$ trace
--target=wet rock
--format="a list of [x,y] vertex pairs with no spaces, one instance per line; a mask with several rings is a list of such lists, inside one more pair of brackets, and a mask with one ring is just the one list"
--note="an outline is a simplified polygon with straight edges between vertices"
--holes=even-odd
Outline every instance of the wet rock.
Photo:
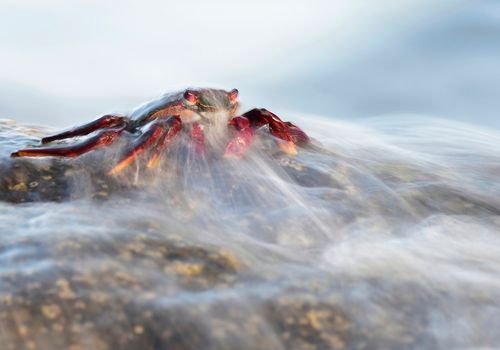
[[86,155],[80,159],[68,159],[48,157],[44,158],[10,158],[10,153],[20,148],[27,147],[36,147],[40,145],[40,137],[49,133],[48,129],[41,127],[31,127],[23,126],[7,120],[0,120],[0,200],[15,203],[43,201],[61,201],[86,197],[90,198],[103,199],[107,198],[112,191],[119,191],[126,186],[105,175],[105,165],[102,161],[102,153]]
[[[198,162],[177,152],[158,173],[139,172],[141,163],[127,175],[113,179],[102,175],[102,153],[97,151],[76,159],[10,159],[7,154],[20,147],[37,144],[43,129],[19,127],[12,123],[0,123],[0,205],[3,212],[0,229],[0,349],[180,349],[378,349],[493,348],[500,343],[499,291],[497,282],[498,262],[495,246],[499,221],[496,198],[459,187],[430,168],[397,157],[389,162],[380,157],[341,157],[321,149],[305,149],[293,158],[277,152],[272,139],[262,142],[250,156],[235,163],[214,157]],[[479,181],[489,188],[494,181]]]

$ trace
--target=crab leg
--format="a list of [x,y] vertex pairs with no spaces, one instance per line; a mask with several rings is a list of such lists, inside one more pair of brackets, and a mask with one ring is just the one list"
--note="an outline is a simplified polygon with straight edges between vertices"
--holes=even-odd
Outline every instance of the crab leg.
[[63,132],[42,138],[41,142],[44,144],[54,141],[73,137],[86,135],[95,131],[99,129],[106,128],[110,128],[126,126],[128,123],[128,118],[122,116],[112,115],[106,115],[91,122],[71,129]]
[[224,156],[229,157],[241,158],[250,146],[254,135],[254,130],[251,126],[250,121],[246,118],[242,116],[232,118],[229,122],[229,125],[235,128],[235,131],[233,137],[227,145]]
[[275,114],[265,109],[259,109],[255,108],[241,115],[249,120],[253,128],[258,128],[268,123],[271,134],[285,141],[290,141],[295,144],[300,143],[309,143],[310,141],[308,136],[301,129],[290,122],[284,122]]
[[257,129],[267,124],[269,128],[270,133],[279,140],[279,147],[285,152],[289,154],[296,154],[296,144],[302,144],[309,143],[310,139],[301,129],[290,122],[284,122],[275,114],[265,109],[259,109],[255,108],[247,112],[240,116],[232,118],[228,124],[236,129],[235,135],[231,141],[227,144],[225,156],[230,156],[241,157],[250,146],[253,138],[253,130]]
[[192,140],[193,140],[195,148],[195,152],[197,156],[201,156],[205,155],[206,150],[205,147],[205,137],[204,130],[203,126],[198,123],[194,123],[191,130],[190,135]]
[[75,157],[97,148],[111,144],[119,134],[123,133],[124,127],[120,128],[100,131],[98,134],[83,141],[69,146],[32,148],[24,149],[19,150],[11,154],[11,157],[37,157],[52,156],[71,157]]
[[182,128],[182,124],[179,117],[173,117],[167,120],[163,123],[168,127],[168,131],[163,133],[162,137],[159,140],[147,164],[148,168],[153,168],[157,166],[159,161],[159,158],[161,154],[166,148],[177,134]]
[[[165,148],[171,140],[181,129],[181,121],[179,117],[175,116],[176,117],[170,117],[166,120],[162,119],[153,121],[150,125],[147,131],[142,134],[132,146],[131,148],[113,168],[108,173],[108,175],[116,175],[131,164],[138,156],[151,147],[156,144],[161,149]],[[153,154],[153,156],[148,165],[154,166],[157,161],[158,155]]]

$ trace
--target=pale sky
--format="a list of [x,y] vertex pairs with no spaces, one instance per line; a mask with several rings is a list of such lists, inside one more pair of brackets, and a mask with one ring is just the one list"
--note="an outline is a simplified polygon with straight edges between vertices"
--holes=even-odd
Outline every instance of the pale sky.
[[286,73],[288,63],[316,55],[315,43],[343,46],[373,24],[387,17],[396,17],[419,8],[424,1],[379,1],[375,2],[331,0],[317,1],[223,1],[66,1],[4,0],[1,5],[0,40],[2,51],[0,58],[0,81],[18,83],[64,97],[76,97],[130,95],[145,92],[157,92],[171,87],[211,82],[225,83],[233,77],[255,79],[253,74],[265,72],[265,80]]
[[[3,0],[0,5],[0,117],[9,117],[24,121],[61,126],[88,119],[112,110],[127,110],[165,91],[197,85],[240,89],[242,98],[251,104],[273,107],[273,101],[280,101],[279,107],[288,104],[307,110],[307,103],[297,104],[297,96],[306,101],[315,96],[320,84],[342,92],[342,86],[347,86],[352,73],[353,81],[361,76],[369,76],[371,71],[361,72],[359,68],[372,64],[385,55],[394,57],[409,47],[403,40],[406,36],[432,26],[449,17],[464,1],[396,0],[362,1],[324,0],[294,1],[290,0],[262,1],[131,1]],[[342,82],[336,79],[340,72],[347,74]],[[343,100],[352,98],[356,91],[346,90],[350,92]],[[349,109],[342,108],[339,112],[351,113]],[[359,62],[355,69],[350,68],[355,62]]]

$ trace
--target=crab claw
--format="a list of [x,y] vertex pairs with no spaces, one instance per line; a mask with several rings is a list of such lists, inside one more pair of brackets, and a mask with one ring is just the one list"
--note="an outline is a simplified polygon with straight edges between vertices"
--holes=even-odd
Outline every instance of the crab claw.
[[236,129],[233,137],[228,143],[225,150],[224,157],[229,158],[241,158],[245,153],[250,146],[253,139],[254,133],[253,129],[250,127],[251,123],[247,118],[240,116],[231,119],[228,124]]
[[249,128],[251,124],[248,118],[241,116],[237,116],[229,120],[228,125],[232,126],[237,130],[241,130]]
[[223,157],[232,158],[241,158],[245,154],[246,150],[250,147],[253,136],[253,130],[249,128],[242,131],[237,131],[235,135],[231,141],[227,144],[225,152]]

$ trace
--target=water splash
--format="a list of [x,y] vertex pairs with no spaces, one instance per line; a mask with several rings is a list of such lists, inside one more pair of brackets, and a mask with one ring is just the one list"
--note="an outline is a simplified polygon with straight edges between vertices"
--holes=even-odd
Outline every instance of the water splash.
[[[7,303],[0,313],[1,343],[17,345],[31,341],[43,348],[76,345],[98,349],[151,347],[176,344],[181,348],[196,348],[203,344],[209,348],[303,348],[308,345],[320,348],[355,348],[367,343],[369,347],[418,348],[494,347],[500,343],[496,330],[500,324],[500,290],[499,217],[500,134],[447,120],[400,115],[366,120],[356,124],[313,116],[290,117],[319,143],[301,150],[295,158],[282,154],[264,130],[244,160],[228,160],[220,156],[218,139],[205,158],[199,158],[182,138],[166,154],[161,167],[153,172],[144,172],[139,161],[136,169],[116,180],[123,186],[98,201],[89,198],[94,191],[93,173],[69,184],[78,199],[56,203],[0,204],[0,297]],[[6,138],[7,126],[2,124],[1,150],[4,155],[30,139],[25,130],[12,123]],[[116,149],[87,155],[69,165],[73,172],[85,171],[103,157],[116,158]],[[3,166],[12,166],[11,160],[2,157]],[[46,166],[47,160],[35,161],[38,167]]]

